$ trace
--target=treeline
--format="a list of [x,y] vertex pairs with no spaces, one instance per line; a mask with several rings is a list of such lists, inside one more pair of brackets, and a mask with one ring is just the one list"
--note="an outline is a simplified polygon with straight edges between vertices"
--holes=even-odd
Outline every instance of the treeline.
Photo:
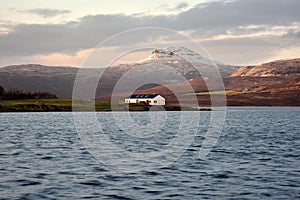
[[0,100],[7,100],[24,99],[44,99],[53,98],[57,98],[57,96],[53,94],[46,92],[29,92],[23,91],[16,89],[12,89],[8,91],[6,91],[0,84]]

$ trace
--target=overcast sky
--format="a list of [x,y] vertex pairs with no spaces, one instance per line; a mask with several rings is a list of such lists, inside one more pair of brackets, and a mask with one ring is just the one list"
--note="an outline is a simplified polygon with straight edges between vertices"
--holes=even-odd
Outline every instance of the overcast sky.
[[[300,53],[300,0],[242,0],[198,1],[190,0],[184,1],[176,0],[171,2],[159,0],[143,1],[135,0],[131,1],[115,0],[108,1],[58,0],[47,1],[37,0],[1,1],[0,16],[0,66],[24,63],[38,63],[48,65],[80,66],[89,54],[100,43],[111,36],[130,29],[145,27],[160,27],[175,30],[179,33],[189,37],[203,46],[212,58],[227,64],[243,65],[256,64],[273,60],[298,57]],[[175,47],[177,43],[166,35],[153,35],[145,33],[142,38],[139,34],[124,39],[118,43],[111,43],[102,48],[108,49],[102,54],[113,52],[118,56],[122,49],[134,46],[141,48],[155,45],[157,43]],[[97,64],[102,65],[101,61]]]

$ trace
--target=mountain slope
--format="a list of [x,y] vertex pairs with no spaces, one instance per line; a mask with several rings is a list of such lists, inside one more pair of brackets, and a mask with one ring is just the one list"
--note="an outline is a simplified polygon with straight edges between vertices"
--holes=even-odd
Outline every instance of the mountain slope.
[[176,48],[174,47],[169,47],[164,49],[154,49],[149,57],[139,62],[141,64],[153,64],[154,66],[158,64],[165,65],[169,66],[181,73],[186,79],[199,78],[203,75],[199,75],[199,71],[209,75],[210,76],[216,76],[215,69],[217,69],[224,78],[230,75],[235,71],[241,67],[228,65],[208,59],[203,57],[197,53],[187,48],[183,47]]
[[[224,78],[224,84],[226,93],[227,105],[230,106],[300,106],[300,78],[296,76],[290,77],[230,77]],[[176,83],[154,87],[149,89],[136,91],[136,93],[140,93],[144,94],[151,93],[158,93],[165,97],[168,104],[177,104],[178,102],[177,98],[179,93],[183,99],[182,105],[189,105],[193,103],[190,97],[196,95],[200,106],[211,106],[210,95],[216,95],[221,94],[219,98],[222,98],[222,88],[217,81],[212,79],[206,80],[200,78],[187,82],[189,83]],[[196,93],[186,93],[186,84],[190,84]],[[167,88],[176,88],[177,96],[176,96]],[[211,90],[208,90],[206,83],[208,80],[212,86]]]
[[74,80],[78,69],[69,67],[53,67],[31,64],[26,65],[14,65],[2,68],[0,68],[0,83],[6,90],[15,89],[23,90],[32,92],[45,91],[55,94],[59,97],[63,97],[67,98],[71,97]]
[[[227,99],[227,104],[230,106],[300,106],[300,58],[295,59],[276,61],[256,66],[251,66],[240,68],[230,76],[223,78]],[[188,84],[192,86],[197,96],[199,104],[203,106],[210,106],[210,94],[218,94],[222,88],[213,78],[208,79],[199,78],[190,80]],[[138,93],[158,93],[164,95],[169,103],[173,104],[177,104],[177,97],[169,90],[166,88],[176,88],[177,93],[185,95],[187,97],[184,103],[188,105],[190,101],[188,97],[193,94],[186,93],[185,85],[186,83],[173,83],[165,85],[159,86],[150,89],[135,91]],[[209,92],[206,83],[208,80],[212,86]]]
[[[0,69],[0,83],[6,90],[15,89],[34,92],[42,91],[46,91],[56,95],[60,98],[71,98],[73,90],[74,82],[79,68],[69,67],[60,67],[46,66],[35,64],[27,64],[23,65],[14,65],[5,67]],[[113,88],[115,83],[122,75],[126,69],[125,67],[118,66],[120,67],[110,68],[106,69],[104,74],[99,81],[99,74],[105,70],[103,69],[92,69],[94,68],[81,69],[81,74],[84,74],[84,76],[80,76],[81,78],[80,82],[86,85],[86,87],[91,87],[93,84],[98,83],[96,96],[107,94],[111,92]]]
[[259,65],[255,66],[246,66],[239,69],[230,76],[256,76],[260,77],[265,76],[289,76],[300,75],[300,57],[296,59],[284,60],[280,60]]

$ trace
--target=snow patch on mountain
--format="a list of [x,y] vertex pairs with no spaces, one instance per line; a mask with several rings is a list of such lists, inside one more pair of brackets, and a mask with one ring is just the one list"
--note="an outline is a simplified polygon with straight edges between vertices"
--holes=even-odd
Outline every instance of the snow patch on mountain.
[[155,61],[156,61],[160,60],[164,62],[175,63],[173,64],[179,63],[178,60],[184,60],[191,63],[195,63],[210,64],[210,65],[214,63],[212,60],[207,59],[203,57],[197,53],[187,48],[183,47],[175,48],[177,47],[168,47],[164,49],[158,48],[160,49],[154,49],[149,57],[139,62],[140,63]]
[[202,56],[196,52],[184,47],[168,47],[164,49],[160,48],[152,50],[151,55],[143,60],[140,61],[136,64],[142,65],[157,64],[168,65],[172,67],[183,74],[188,79],[201,77],[199,71],[209,74],[213,76],[217,74],[214,71],[218,70],[222,76],[228,76],[238,69],[238,66],[233,66],[222,64],[224,63],[214,61],[208,58]]

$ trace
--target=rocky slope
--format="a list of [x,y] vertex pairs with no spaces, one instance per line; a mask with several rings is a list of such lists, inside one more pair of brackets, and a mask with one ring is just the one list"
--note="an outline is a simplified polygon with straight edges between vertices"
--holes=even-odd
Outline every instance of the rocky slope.
[[[283,60],[276,61],[255,66],[249,66],[243,67],[234,72],[231,76],[223,78],[224,85],[226,91],[227,105],[232,106],[300,106],[300,59]],[[191,80],[187,83],[177,83],[169,85],[160,86],[146,90],[138,91],[140,93],[159,93],[165,96],[168,102],[175,104],[177,103],[177,97],[169,90],[166,88],[177,88],[177,93],[183,94],[187,97],[193,94],[185,94],[185,84],[190,84],[195,91],[200,105],[205,106],[210,106],[210,95],[220,93],[222,89],[222,85],[217,82],[213,83],[215,79],[204,79],[200,78],[198,79]],[[211,87],[209,91],[206,82],[210,82]],[[188,97],[184,103],[189,104],[189,100]]]
[[[224,78],[230,75],[235,71],[241,67],[238,66],[226,65],[220,62],[217,62],[203,57],[197,53],[187,48],[183,47],[176,48],[174,47],[169,47],[165,49],[154,49],[149,57],[141,61],[140,64],[151,64],[154,66],[158,64],[169,66],[181,73],[186,79],[199,78],[202,76],[209,76],[211,77],[216,76],[215,69],[217,69]],[[199,71],[205,73],[200,75]]]
[[275,76],[293,76],[300,75],[300,57],[296,59],[284,60],[280,60],[259,65],[255,66],[246,66],[239,69],[230,76],[254,76],[258,77]]
[[[300,78],[296,76],[291,77],[230,77],[224,78],[224,82],[227,104],[229,106],[300,106]],[[138,90],[134,92],[145,94],[150,93],[158,93],[165,97],[167,102],[174,105],[178,104],[178,98],[182,98],[181,105],[190,105],[194,104],[191,97],[196,95],[200,106],[211,106],[211,95],[215,95],[217,101],[224,97],[224,91],[218,81],[212,79],[206,80],[199,78],[188,82],[188,83],[177,83],[159,86],[144,90]],[[186,90],[188,84],[192,86],[195,92],[193,93],[187,93]],[[212,87],[209,91],[206,84],[208,81]],[[176,88],[176,95],[168,88]],[[106,99],[110,99],[107,96]]]

